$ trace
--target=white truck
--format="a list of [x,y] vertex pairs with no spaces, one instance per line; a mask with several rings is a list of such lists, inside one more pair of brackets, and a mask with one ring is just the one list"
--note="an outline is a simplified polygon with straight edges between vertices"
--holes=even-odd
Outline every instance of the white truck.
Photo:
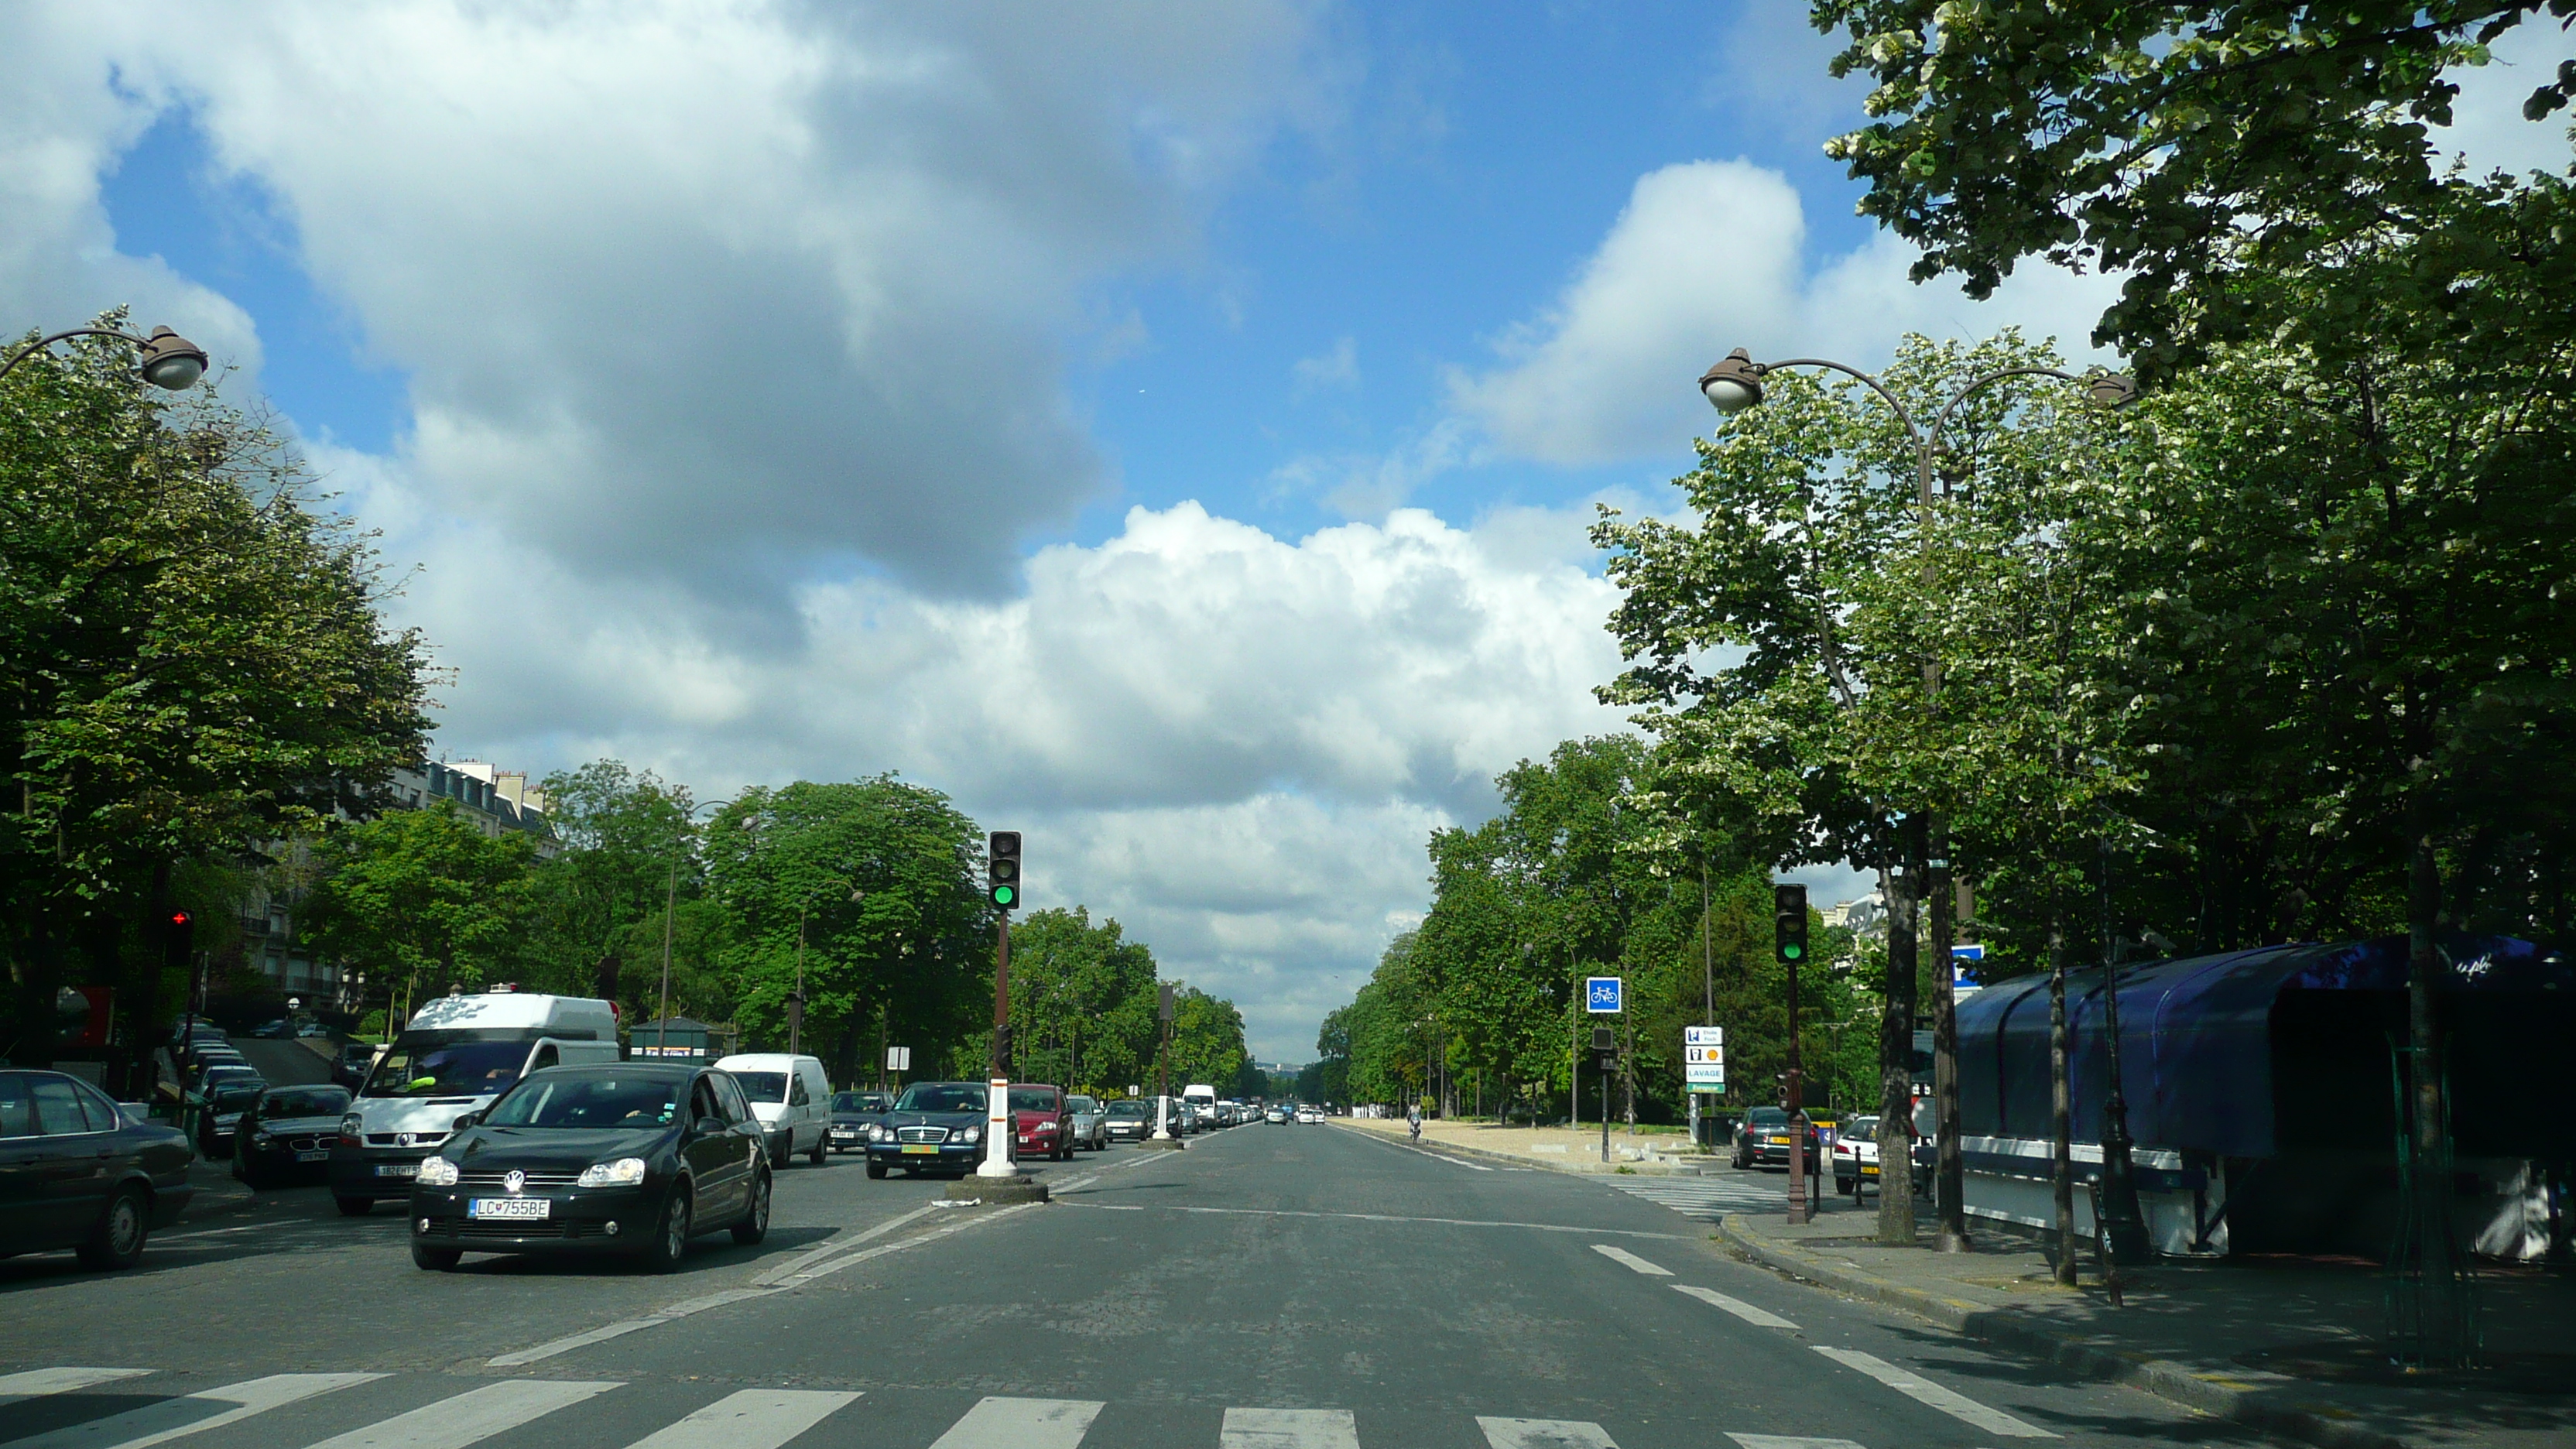
[[393,1044],[379,1055],[343,1119],[327,1167],[332,1196],[343,1215],[364,1215],[377,1200],[407,1198],[421,1161],[449,1138],[459,1115],[479,1112],[524,1075],[555,1065],[617,1062],[620,1055],[615,1010],[604,1000],[501,991],[434,999],[417,1010]]

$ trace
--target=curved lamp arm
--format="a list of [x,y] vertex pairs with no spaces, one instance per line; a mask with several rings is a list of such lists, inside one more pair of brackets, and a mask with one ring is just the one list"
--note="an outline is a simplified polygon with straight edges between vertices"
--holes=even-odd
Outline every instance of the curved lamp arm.
[[139,367],[146,381],[166,390],[181,391],[195,384],[208,368],[207,353],[166,327],[156,327],[148,337],[109,328],[82,327],[51,334],[9,356],[5,362],[0,362],[0,378],[5,378],[21,361],[61,341],[84,336],[98,336],[120,339],[136,346],[144,353]]

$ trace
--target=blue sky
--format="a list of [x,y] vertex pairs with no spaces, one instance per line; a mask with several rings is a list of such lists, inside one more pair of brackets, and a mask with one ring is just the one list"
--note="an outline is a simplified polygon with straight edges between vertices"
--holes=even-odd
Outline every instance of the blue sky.
[[[2108,292],[2101,279],[2026,272],[1985,305],[1903,280],[1910,253],[1852,216],[1855,189],[1820,152],[1859,112],[1797,4],[879,6],[818,0],[276,3],[146,10],[65,2],[0,10],[0,316],[61,326],[118,305],[200,340],[232,369],[230,396],[273,404],[339,505],[381,535],[396,622],[423,628],[447,669],[438,748],[540,773],[611,754],[721,797],[744,784],[898,771],[1029,837],[1030,898],[1118,916],[1175,974],[1238,1001],[1263,1059],[1309,1056],[1315,1027],[1425,905],[1426,833],[1491,811],[1493,774],[1568,737],[1623,727],[1590,693],[1618,664],[1602,625],[1615,600],[1583,535],[1596,502],[1657,509],[1710,417],[1690,382],[1732,345],[1881,361],[1907,329],[1975,336],[2009,323],[2079,343]],[[2564,164],[2564,137],[2513,119],[2529,76],[2508,72],[2469,96],[2459,137],[2482,160]],[[1855,883],[1809,871],[1827,900]]]

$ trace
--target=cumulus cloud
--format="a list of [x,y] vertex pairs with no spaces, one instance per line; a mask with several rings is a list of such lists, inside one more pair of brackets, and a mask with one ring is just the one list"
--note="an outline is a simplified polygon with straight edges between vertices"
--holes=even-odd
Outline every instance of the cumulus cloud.
[[1708,413],[1691,382],[1713,360],[1739,345],[1763,357],[1822,355],[1864,366],[1886,359],[1902,334],[1977,335],[2015,324],[2083,355],[2093,321],[2115,292],[2108,281],[2027,265],[1986,303],[1972,304],[1946,282],[1909,283],[1912,249],[1884,234],[1820,266],[1809,265],[1802,199],[1778,172],[1740,160],[1680,163],[1644,175],[1601,243],[1549,308],[1497,337],[1493,367],[1451,371],[1449,402],[1510,454],[1577,466],[1673,453],[1679,441],[1706,431]]

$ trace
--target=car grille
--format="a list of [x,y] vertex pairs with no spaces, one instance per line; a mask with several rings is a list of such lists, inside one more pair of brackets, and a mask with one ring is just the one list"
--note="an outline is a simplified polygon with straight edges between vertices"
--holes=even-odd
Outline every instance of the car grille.
[[449,1134],[444,1132],[420,1132],[411,1134],[412,1141],[406,1144],[399,1139],[405,1134],[393,1133],[367,1133],[364,1138],[366,1145],[377,1147],[413,1146],[423,1148],[431,1148],[442,1144]]
[[897,1135],[900,1142],[918,1144],[932,1144],[947,1141],[948,1129],[929,1126],[911,1126],[898,1129]]
[[431,1217],[429,1236],[467,1240],[514,1239],[545,1239],[568,1240],[604,1236],[605,1223],[575,1220],[483,1221],[452,1217]]
[[303,1134],[290,1137],[270,1137],[270,1146],[275,1150],[301,1152],[328,1149],[336,1143],[336,1135]]
[[[524,1175],[523,1187],[530,1189],[566,1188],[576,1185],[578,1173],[547,1173],[531,1172]],[[482,1171],[478,1172],[460,1172],[457,1186],[484,1188],[504,1186],[505,1172]]]

